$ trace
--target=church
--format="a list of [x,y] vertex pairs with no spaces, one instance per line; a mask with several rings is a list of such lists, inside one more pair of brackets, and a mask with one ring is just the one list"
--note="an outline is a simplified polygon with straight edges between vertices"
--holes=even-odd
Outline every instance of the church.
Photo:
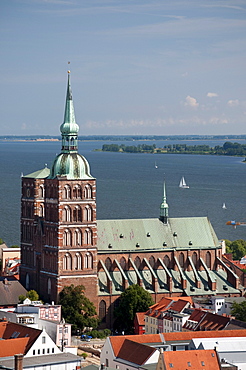
[[163,188],[163,198],[156,218],[113,220],[97,220],[96,195],[96,179],[92,176],[89,163],[78,151],[78,135],[79,127],[76,123],[69,70],[65,106],[64,122],[60,125],[61,137],[61,153],[55,157],[51,170],[47,167],[22,176],[21,218],[21,257],[20,280],[27,290],[35,289],[45,302],[58,302],[59,293],[64,287],[72,284],[85,286],[85,294],[95,305],[102,323],[108,327],[112,326],[114,308],[118,305],[120,294],[132,284],[138,284],[148,291],[156,302],[162,298],[175,296],[210,297],[215,295],[230,296],[241,296],[242,288],[238,276],[223,262],[224,244],[218,239],[210,222],[207,217],[169,218],[165,182]]

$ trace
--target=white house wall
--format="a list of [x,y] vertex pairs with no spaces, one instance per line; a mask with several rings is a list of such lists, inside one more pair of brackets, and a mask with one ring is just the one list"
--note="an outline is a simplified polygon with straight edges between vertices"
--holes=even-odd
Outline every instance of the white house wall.
[[42,355],[47,355],[61,353],[60,349],[59,349],[46,332],[44,329],[27,353],[25,357],[37,356]]

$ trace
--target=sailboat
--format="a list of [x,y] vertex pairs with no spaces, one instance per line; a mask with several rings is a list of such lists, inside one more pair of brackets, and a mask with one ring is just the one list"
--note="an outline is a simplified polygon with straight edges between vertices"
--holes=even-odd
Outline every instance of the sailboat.
[[155,161],[155,167],[157,170],[158,166],[157,163]]
[[179,187],[182,188],[188,188],[190,187],[186,184],[186,180],[185,182],[184,176],[183,176],[180,181]]
[[222,206],[223,209],[227,209],[226,204],[224,202]]

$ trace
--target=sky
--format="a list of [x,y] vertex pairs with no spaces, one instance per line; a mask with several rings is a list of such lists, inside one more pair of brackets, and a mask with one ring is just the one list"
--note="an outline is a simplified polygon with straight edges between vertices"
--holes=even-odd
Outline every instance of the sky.
[[2,73],[0,95],[0,135],[60,135],[59,127],[63,121],[67,80],[67,69],[71,71],[71,81],[76,118],[80,128],[79,135],[209,135],[246,134],[246,0],[241,0],[0,0],[0,65]]

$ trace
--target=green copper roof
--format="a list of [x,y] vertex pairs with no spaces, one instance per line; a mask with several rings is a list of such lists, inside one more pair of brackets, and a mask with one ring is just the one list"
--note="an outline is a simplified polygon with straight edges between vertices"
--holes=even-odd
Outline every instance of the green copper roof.
[[60,153],[55,159],[53,164],[49,178],[53,178],[62,176],[66,176],[67,179],[91,179],[93,178],[90,173],[90,169],[89,164],[83,156],[78,153]]
[[117,251],[141,251],[162,250],[176,248],[191,249],[216,248],[221,246],[209,220],[205,217],[194,217],[190,218],[169,218],[167,225],[157,219],[139,219],[117,220],[97,220],[98,232],[98,253],[108,253]]
[[65,108],[64,121],[60,128],[61,133],[66,135],[71,134],[73,135],[78,133],[79,129],[79,127],[76,122],[75,117],[71,88],[70,81],[70,70],[68,73],[68,81],[66,99]]
[[60,128],[62,136],[62,149],[60,154],[54,160],[49,178],[53,179],[57,177],[65,177],[70,180],[77,179],[91,179],[93,178],[90,173],[90,168],[89,164],[85,158],[78,153],[78,135],[79,127],[75,121],[75,117],[70,80],[70,71],[68,71],[68,79],[66,99],[65,108],[64,121]]
[[46,167],[42,169],[29,174],[22,177],[28,178],[32,178],[41,179],[47,178],[50,174],[50,169]]

